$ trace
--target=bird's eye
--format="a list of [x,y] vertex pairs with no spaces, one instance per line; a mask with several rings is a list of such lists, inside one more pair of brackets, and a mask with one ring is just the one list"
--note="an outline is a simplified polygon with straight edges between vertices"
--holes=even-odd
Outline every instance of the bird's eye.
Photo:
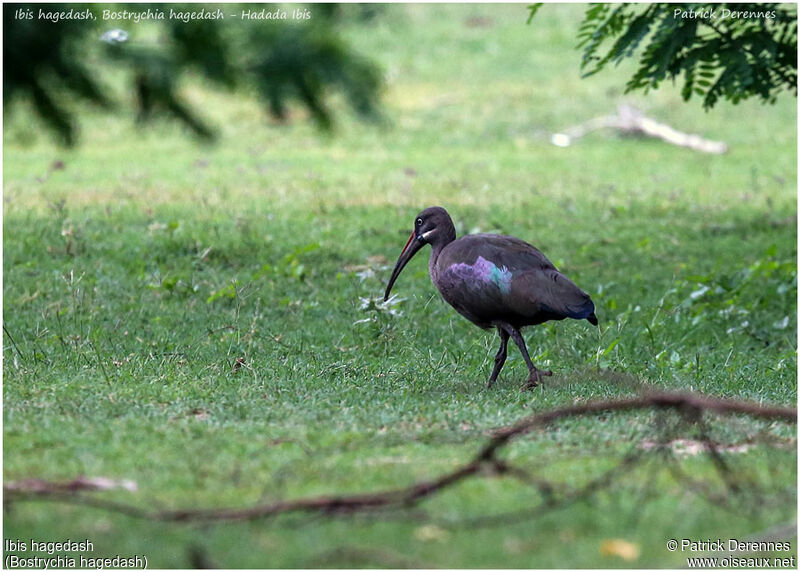
[[421,218],[417,218],[415,222],[416,226],[418,227],[422,225],[423,224],[423,220]]

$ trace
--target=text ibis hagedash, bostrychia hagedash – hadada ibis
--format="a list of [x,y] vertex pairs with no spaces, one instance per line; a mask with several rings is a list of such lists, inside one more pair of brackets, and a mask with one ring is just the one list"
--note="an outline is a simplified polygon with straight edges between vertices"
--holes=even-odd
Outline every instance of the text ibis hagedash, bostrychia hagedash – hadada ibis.
[[564,275],[535,247],[515,237],[492,234],[471,234],[457,239],[453,222],[446,210],[440,207],[431,207],[422,211],[415,219],[414,229],[393,270],[383,298],[388,299],[393,284],[409,260],[427,243],[432,247],[429,270],[432,281],[443,297],[456,311],[481,328],[496,328],[500,338],[500,347],[494,359],[495,364],[486,387],[491,386],[497,378],[506,360],[508,338],[512,338],[519,348],[530,372],[528,382],[522,389],[538,385],[542,376],[552,375],[551,371],[538,370],[532,363],[520,331],[523,327],[566,318],[585,319],[594,325],[598,323],[591,298]]

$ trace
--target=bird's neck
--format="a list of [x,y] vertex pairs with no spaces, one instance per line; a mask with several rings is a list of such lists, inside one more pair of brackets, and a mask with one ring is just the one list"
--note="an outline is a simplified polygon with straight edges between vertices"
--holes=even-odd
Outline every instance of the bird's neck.
[[435,241],[431,243],[432,250],[429,265],[429,271],[432,277],[436,275],[437,263],[439,256],[444,248],[456,239],[455,229],[451,227],[445,230],[441,235],[437,236]]

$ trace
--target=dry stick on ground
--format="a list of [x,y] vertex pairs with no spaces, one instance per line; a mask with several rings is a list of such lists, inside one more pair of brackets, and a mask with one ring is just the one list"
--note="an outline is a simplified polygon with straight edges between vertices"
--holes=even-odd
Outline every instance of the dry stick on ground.
[[551,142],[558,146],[566,146],[590,132],[605,128],[614,128],[627,135],[656,137],[672,144],[703,152],[715,154],[724,154],[728,148],[725,143],[706,139],[696,134],[686,134],[646,116],[639,110],[629,105],[620,104],[616,115],[610,115],[598,117],[581,124],[552,135]]
[[587,499],[597,492],[611,485],[616,477],[630,469],[647,453],[644,449],[638,449],[630,452],[615,466],[579,488],[567,491],[558,497],[552,493],[546,496],[540,486],[539,489],[543,497],[543,502],[538,506],[519,509],[486,515],[472,516],[457,520],[439,521],[441,525],[449,527],[469,528],[497,526],[505,526],[526,521],[547,512],[561,509],[572,503]]
[[239,521],[260,519],[293,512],[320,513],[325,514],[348,513],[394,507],[409,507],[465,479],[482,474],[504,474],[511,470],[505,462],[497,458],[497,452],[513,439],[558,420],[601,412],[626,411],[641,409],[673,409],[681,412],[689,419],[696,421],[701,419],[704,412],[723,414],[742,414],[758,418],[797,423],[797,409],[687,394],[669,393],[651,393],[625,399],[594,401],[553,409],[524,418],[513,424],[496,430],[487,444],[468,462],[436,479],[416,483],[408,487],[364,494],[303,498],[241,508],[182,509],[176,510],[148,510],[129,504],[94,498],[72,491],[66,492],[63,484],[53,483],[51,487],[43,487],[41,480],[35,488],[22,487],[23,481],[4,485],[4,502],[43,500],[90,506],[135,517],[158,521],[175,522]]

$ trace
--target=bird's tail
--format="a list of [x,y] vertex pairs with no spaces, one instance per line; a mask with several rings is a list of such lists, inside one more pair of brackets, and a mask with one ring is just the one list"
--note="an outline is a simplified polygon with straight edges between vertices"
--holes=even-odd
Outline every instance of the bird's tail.
[[582,292],[581,293],[583,299],[581,305],[568,307],[568,311],[567,316],[576,319],[586,319],[592,324],[596,326],[598,325],[598,320],[595,313],[595,306],[589,296]]

